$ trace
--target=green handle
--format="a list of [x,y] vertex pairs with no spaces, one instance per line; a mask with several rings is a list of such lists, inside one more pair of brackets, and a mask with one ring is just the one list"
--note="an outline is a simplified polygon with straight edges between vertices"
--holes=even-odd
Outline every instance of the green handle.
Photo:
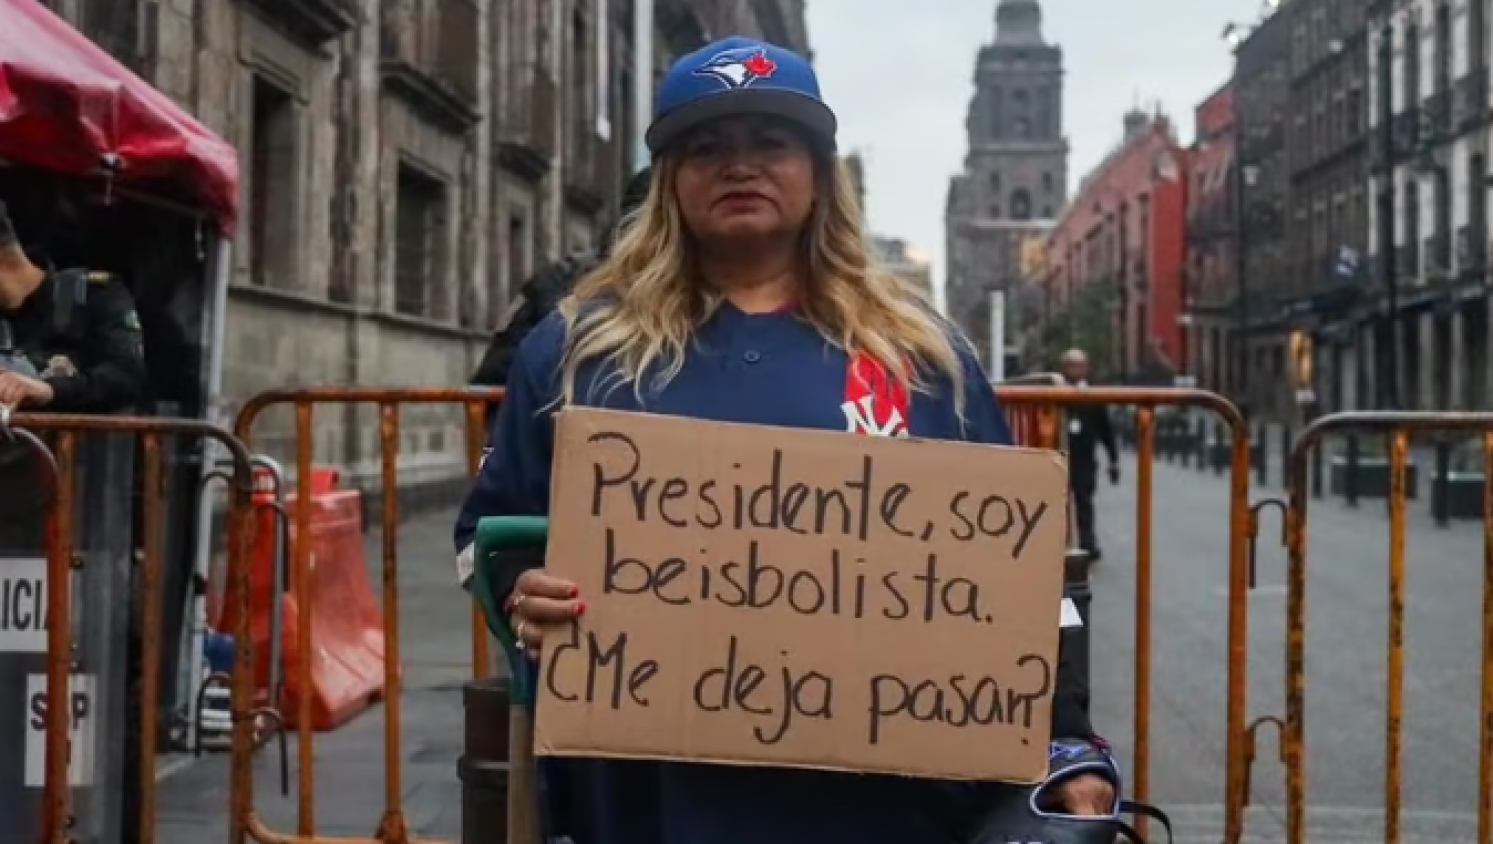
[[530,707],[534,700],[533,676],[530,662],[524,655],[510,626],[494,584],[493,557],[499,552],[516,548],[541,546],[546,542],[548,531],[548,518],[536,516],[503,516],[482,518],[478,523],[475,542],[474,574],[471,583],[472,592],[482,608],[489,629],[502,646],[510,671],[510,702]]

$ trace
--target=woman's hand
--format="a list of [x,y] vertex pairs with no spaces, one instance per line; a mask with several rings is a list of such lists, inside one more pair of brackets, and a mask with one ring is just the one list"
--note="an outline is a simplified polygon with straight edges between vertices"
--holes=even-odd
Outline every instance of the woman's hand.
[[572,622],[585,613],[585,602],[578,599],[578,589],[575,584],[546,574],[542,569],[534,569],[523,573],[516,582],[514,590],[508,601],[509,622],[520,644],[532,660],[538,658],[546,631],[555,626]]
[[1080,815],[1110,815],[1114,808],[1115,794],[1114,788],[1109,780],[1096,774],[1087,773],[1075,776],[1060,783],[1049,791],[1049,796],[1056,807],[1071,814]]

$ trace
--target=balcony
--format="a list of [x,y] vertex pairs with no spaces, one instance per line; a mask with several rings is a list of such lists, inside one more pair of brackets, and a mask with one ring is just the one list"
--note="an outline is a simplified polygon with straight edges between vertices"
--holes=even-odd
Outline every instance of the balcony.
[[1449,85],[1423,101],[1419,128],[1418,146],[1424,146],[1438,144],[1450,139],[1453,133],[1452,111],[1453,91]]
[[1452,244],[1450,236],[1444,231],[1425,238],[1423,244],[1425,259],[1424,271],[1427,276],[1434,277],[1445,277],[1451,272]]
[[1475,234],[1484,231],[1483,226],[1463,225],[1456,232],[1455,243],[1456,262],[1458,273],[1464,277],[1481,274],[1486,265],[1486,254],[1487,242]]
[[1456,82],[1453,89],[1453,100],[1451,120],[1454,132],[1461,132],[1473,128],[1486,120],[1490,112],[1490,105],[1488,101],[1488,81],[1486,68],[1476,68]]
[[1419,242],[1411,240],[1397,247],[1395,254],[1395,263],[1397,275],[1402,278],[1413,279],[1419,276],[1421,260]]
[[518,175],[535,181],[547,174],[558,151],[556,116],[560,107],[557,86],[552,76],[537,65],[526,63],[511,66],[504,72],[501,84],[507,87],[495,88],[495,97],[499,102],[492,112],[499,116],[495,141],[499,164]]
[[1396,160],[1401,161],[1416,152],[1420,138],[1420,108],[1412,108],[1395,115],[1392,123],[1393,139],[1393,153]]
[[[293,38],[305,46],[318,48],[348,32],[358,23],[357,13],[352,0],[242,0],[249,6],[256,9],[267,19],[273,21]],[[99,2],[122,6],[129,5],[118,0],[99,0]]]
[[385,4],[383,12],[381,69],[386,90],[401,98],[430,120],[455,133],[464,133],[477,122],[480,16],[476,0],[397,0]]

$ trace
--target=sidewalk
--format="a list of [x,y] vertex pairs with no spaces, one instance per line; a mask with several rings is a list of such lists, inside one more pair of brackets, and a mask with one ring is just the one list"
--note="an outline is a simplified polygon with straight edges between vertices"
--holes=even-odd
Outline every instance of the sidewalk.
[[[404,806],[412,836],[458,841],[461,833],[460,787],[455,769],[462,745],[463,708],[461,690],[470,675],[470,610],[465,594],[457,588],[450,546],[451,515],[443,514],[401,524],[399,535],[403,673],[404,677],[402,753]],[[316,735],[316,832],[323,835],[367,837],[376,831],[384,806],[384,709],[377,706],[335,732]],[[229,803],[228,754],[218,752],[182,768],[159,783],[158,840],[161,844],[212,844],[226,840]],[[291,797],[280,796],[278,752],[274,743],[261,750],[256,762],[255,806],[276,832],[296,831],[296,742],[293,734],[288,741]],[[381,546],[377,529],[366,544],[376,590],[380,581]]]

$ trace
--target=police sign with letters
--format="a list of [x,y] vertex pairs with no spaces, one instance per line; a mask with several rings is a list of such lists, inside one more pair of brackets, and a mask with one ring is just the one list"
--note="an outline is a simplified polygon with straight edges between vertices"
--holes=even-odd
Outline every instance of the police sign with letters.
[[46,560],[29,559],[0,559],[0,653],[46,653],[46,619]]
[[[94,749],[97,731],[96,678],[92,675],[72,675],[69,684],[69,698],[65,705],[65,714],[69,727],[69,755],[68,772],[69,786],[86,788],[94,783]],[[46,726],[48,714],[53,708],[48,698],[45,674],[33,674],[28,677],[26,699],[25,786],[29,788],[41,788],[45,782]]]

